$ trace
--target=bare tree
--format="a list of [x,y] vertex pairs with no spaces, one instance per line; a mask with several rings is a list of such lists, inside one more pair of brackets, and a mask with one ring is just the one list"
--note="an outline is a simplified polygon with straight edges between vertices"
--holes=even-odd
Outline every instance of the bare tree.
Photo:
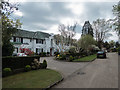
[[96,41],[103,41],[112,35],[112,34],[109,33],[111,29],[110,29],[108,21],[107,21],[104,19],[98,19],[95,21],[93,21],[93,26],[92,24],[94,32],[95,35],[94,35],[96,39]]
[[95,38],[99,45],[99,48],[101,48],[101,43],[106,39],[111,36],[113,35],[110,33],[111,28],[110,27],[109,21],[107,21],[104,19],[98,19],[95,21],[93,21],[93,25],[92,25],[94,33]]
[[[66,27],[64,24],[62,24],[58,26],[58,29],[60,33],[60,35],[56,35],[54,38],[56,43],[60,43],[61,47],[59,47],[59,50],[61,48],[61,51],[63,51],[66,48],[64,47],[66,44],[68,46],[72,45],[73,43],[72,42],[73,42],[73,37],[75,36],[75,28],[76,28],[76,25],[77,23],[74,24],[74,25],[67,25]],[[59,46],[59,45],[58,46]],[[61,47],[62,47],[62,48]]]

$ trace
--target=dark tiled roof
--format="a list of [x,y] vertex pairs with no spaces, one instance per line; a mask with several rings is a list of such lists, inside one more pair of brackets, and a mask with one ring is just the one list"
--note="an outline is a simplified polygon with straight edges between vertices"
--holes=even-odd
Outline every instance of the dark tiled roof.
[[47,38],[51,35],[50,34],[38,31],[36,32],[29,31],[23,30],[18,29],[18,30],[13,36],[19,37],[30,38],[43,39]]

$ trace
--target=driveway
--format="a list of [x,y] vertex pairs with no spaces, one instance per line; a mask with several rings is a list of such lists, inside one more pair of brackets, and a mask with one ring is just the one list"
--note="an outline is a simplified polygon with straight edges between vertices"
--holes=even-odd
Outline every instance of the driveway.
[[[77,63],[69,62],[65,62],[57,61],[53,60],[53,57],[47,57],[46,59],[48,62],[48,67],[52,69],[54,69],[60,72],[64,75],[65,78],[64,81],[63,81],[57,85],[52,88],[118,88],[118,57],[117,53],[108,53],[107,55],[107,59],[96,59],[95,61],[91,62],[83,62]],[[43,59],[45,58],[40,58]]]
[[63,76],[65,78],[72,74],[77,70],[80,68],[87,66],[89,63],[90,62],[83,62],[79,63],[75,62],[68,62],[62,61],[54,60],[54,57],[42,57],[40,58],[40,62],[43,62],[44,59],[48,60],[47,61],[48,66],[46,67],[54,70],[55,70],[61,73]]

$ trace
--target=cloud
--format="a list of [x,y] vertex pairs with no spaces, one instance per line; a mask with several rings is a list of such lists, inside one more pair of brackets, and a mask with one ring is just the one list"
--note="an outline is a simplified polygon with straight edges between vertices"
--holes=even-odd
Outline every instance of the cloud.
[[[76,34],[77,32],[76,38],[80,36],[81,34],[82,27],[85,21],[88,20],[89,20],[92,25],[92,23],[93,21],[99,18],[103,18],[107,19],[109,18],[113,18],[112,10],[112,6],[115,4],[117,4],[117,2],[86,2],[82,1],[84,2],[22,2],[19,8],[19,13],[14,14],[13,16],[18,17],[22,16],[21,19],[22,24],[23,22],[22,29],[36,31],[38,30],[50,33],[59,33],[58,30],[58,25],[60,24],[71,25],[77,22],[78,24],[76,28]],[[24,0],[26,1],[28,0]]]

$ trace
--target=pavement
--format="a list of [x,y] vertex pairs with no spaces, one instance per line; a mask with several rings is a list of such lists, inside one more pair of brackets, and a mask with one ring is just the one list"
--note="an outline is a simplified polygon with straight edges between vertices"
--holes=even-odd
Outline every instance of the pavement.
[[95,61],[91,62],[71,62],[57,61],[52,59],[55,57],[45,57],[41,58],[41,62],[44,59],[46,59],[48,63],[48,68],[53,69],[58,71],[63,75],[64,79],[62,82],[52,88],[118,88],[118,54],[116,53],[107,53],[107,58],[105,59],[96,59]]

